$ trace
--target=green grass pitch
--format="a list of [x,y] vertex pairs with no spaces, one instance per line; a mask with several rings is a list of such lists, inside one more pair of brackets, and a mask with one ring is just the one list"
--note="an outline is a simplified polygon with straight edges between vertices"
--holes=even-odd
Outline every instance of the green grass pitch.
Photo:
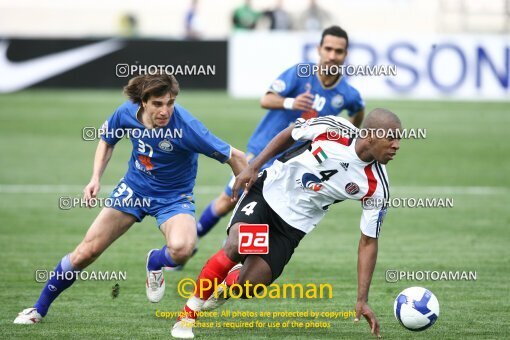
[[[510,170],[508,132],[510,124],[510,103],[387,101],[367,101],[368,109],[383,107],[394,110],[401,118],[405,128],[427,128],[426,140],[402,140],[400,153],[388,166],[393,197],[447,197],[455,199],[451,209],[390,209],[381,232],[378,261],[372,283],[369,302],[379,318],[383,337],[394,339],[419,339],[510,338],[510,230]],[[33,279],[37,269],[51,270],[63,255],[73,250],[97,214],[99,209],[58,210],[58,196],[78,196],[90,177],[96,143],[81,140],[82,127],[99,126],[124,99],[120,91],[50,91],[32,90],[0,96],[0,224],[1,228],[0,247],[0,330],[3,338],[169,338],[174,319],[156,318],[156,311],[179,311],[185,301],[176,291],[176,282],[185,277],[195,278],[208,257],[220,248],[225,235],[226,218],[199,244],[199,251],[182,272],[166,272],[167,292],[161,303],[153,305],[146,300],[144,289],[146,251],[164,244],[153,217],[135,225],[95,262],[87,271],[127,271],[127,281],[119,281],[120,296],[112,300],[111,289],[115,281],[96,281],[78,282],[54,303],[43,323],[32,326],[12,325],[16,314],[34,303],[43,285]],[[221,310],[240,311],[353,311],[356,297],[356,267],[360,206],[355,201],[334,205],[319,227],[304,239],[278,283],[330,283],[333,287],[333,299],[236,300],[228,302]],[[177,99],[216,134],[236,147],[244,149],[249,136],[264,113],[256,100],[233,100],[223,92],[196,92],[184,90]],[[197,338],[290,339],[368,339],[370,335],[366,321],[354,325],[352,317],[345,320],[319,319],[331,325],[326,329],[280,328],[233,329],[219,328],[195,330]],[[424,286],[437,295],[441,309],[437,323],[425,332],[413,333],[400,326],[393,315],[393,302],[399,291],[411,286]],[[198,215],[230,176],[228,167],[201,155],[196,190]],[[477,271],[477,281],[413,281],[385,282],[385,273],[387,269],[411,270]],[[125,139],[118,145],[102,181],[104,187],[116,184],[126,170],[131,144]],[[290,319],[255,318],[263,322],[286,321]],[[223,317],[213,321],[255,321]],[[34,188],[47,188],[37,194]],[[312,319],[295,319],[304,322]]]

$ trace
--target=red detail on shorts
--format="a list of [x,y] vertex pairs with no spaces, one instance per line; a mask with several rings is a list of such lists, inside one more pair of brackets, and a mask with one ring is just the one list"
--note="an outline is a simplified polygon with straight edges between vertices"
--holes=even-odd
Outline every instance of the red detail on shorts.
[[269,254],[269,225],[265,224],[239,224],[239,231],[238,250],[239,254]]

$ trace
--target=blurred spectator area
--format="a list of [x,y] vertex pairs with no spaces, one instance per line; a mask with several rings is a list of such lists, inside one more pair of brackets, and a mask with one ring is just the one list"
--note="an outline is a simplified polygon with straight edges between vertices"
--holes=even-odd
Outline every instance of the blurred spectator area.
[[[180,39],[184,38],[186,33],[185,26],[186,14],[191,4],[191,0],[153,0],[149,1],[135,0],[0,0],[0,35],[13,37],[36,36],[53,37],[98,37],[123,35],[118,19],[129,12],[137,22],[137,35],[141,37]],[[510,33],[510,0],[320,0],[316,3],[331,16],[333,22],[343,26],[350,32],[402,33],[403,28],[408,33]],[[202,14],[203,39],[225,39],[232,31],[232,11],[242,4],[244,0],[200,0],[199,10]],[[295,21],[304,12],[309,4],[309,0],[282,0],[282,6]],[[277,0],[252,0],[251,5],[256,10],[262,12],[275,7]],[[257,29],[265,29],[263,25]]]
[[510,0],[440,0],[439,5],[440,20],[438,20],[438,32],[467,33],[510,33]]

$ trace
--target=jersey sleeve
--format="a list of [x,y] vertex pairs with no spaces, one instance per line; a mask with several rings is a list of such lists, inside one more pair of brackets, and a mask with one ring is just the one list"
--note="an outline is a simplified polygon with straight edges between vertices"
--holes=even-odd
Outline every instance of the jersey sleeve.
[[344,138],[348,138],[356,134],[357,128],[344,118],[329,116],[325,116],[321,117],[317,117],[306,120],[302,118],[298,118],[295,123],[294,129],[292,131],[292,138],[297,141],[300,140],[304,141],[309,140],[313,140],[322,135],[325,139],[334,140],[341,140]]
[[190,151],[203,154],[220,162],[223,163],[229,160],[231,156],[231,146],[213,134],[198,120],[195,119],[188,122],[187,127],[184,132],[184,146]]
[[387,206],[385,205],[382,207],[375,207],[371,208],[367,207],[364,207],[361,217],[360,224],[360,229],[363,234],[370,237],[375,238],[379,237],[381,227],[385,216],[387,212]]
[[285,71],[275,80],[273,82],[270,86],[267,92],[271,92],[279,95],[283,97],[287,97],[290,95],[297,85],[297,73],[296,66],[293,66]]
[[351,99],[346,107],[347,112],[349,117],[351,117],[361,110],[365,108],[365,104],[361,97],[360,92],[353,88],[351,88],[352,92],[352,99]]
[[120,139],[122,139],[123,134],[119,131],[123,128],[122,125],[122,113],[125,111],[121,108],[118,108],[103,124],[100,129],[101,139],[113,147]]
[[379,237],[380,232],[383,221],[386,215],[389,204],[390,191],[388,175],[385,166],[377,162],[372,167],[373,173],[377,180],[377,184],[374,195],[361,201],[363,210],[360,222],[360,228],[363,234],[370,237],[377,238]]

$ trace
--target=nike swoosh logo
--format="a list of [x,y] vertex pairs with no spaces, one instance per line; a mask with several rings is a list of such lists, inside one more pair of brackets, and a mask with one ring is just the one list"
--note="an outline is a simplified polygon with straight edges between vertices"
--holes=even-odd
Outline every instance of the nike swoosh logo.
[[124,43],[116,39],[110,39],[108,40],[84,46],[65,51],[54,53],[24,61],[18,62],[13,62],[8,59],[7,54],[9,43],[5,41],[0,41],[0,93],[4,93],[17,91],[58,75],[106,55],[115,52],[123,47]]

